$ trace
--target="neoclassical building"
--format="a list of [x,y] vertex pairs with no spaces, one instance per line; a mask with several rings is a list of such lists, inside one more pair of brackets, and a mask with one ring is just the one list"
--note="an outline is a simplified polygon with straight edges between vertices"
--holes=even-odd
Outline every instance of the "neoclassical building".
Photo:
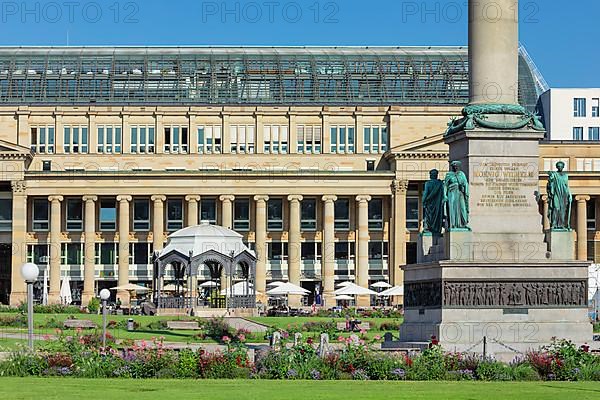
[[[382,280],[403,284],[402,266],[416,260],[416,240],[422,217],[420,195],[431,168],[447,171],[448,153],[442,137],[450,118],[458,116],[468,100],[468,59],[465,47],[360,48],[0,48],[0,301],[17,305],[24,298],[25,286],[18,269],[26,261],[35,262],[48,273],[50,301],[58,300],[61,278],[68,275],[75,294],[84,304],[102,288],[129,282],[151,285],[153,253],[163,248],[170,233],[206,221],[235,230],[256,254],[256,291],[264,294],[268,281],[287,280],[315,292],[316,286],[328,296],[339,281],[351,280],[363,286]],[[600,193],[598,145],[550,142],[542,144],[540,164],[545,172],[558,159],[567,161],[575,196],[573,225],[580,240],[576,256],[586,259],[600,256],[595,240],[600,241],[600,212],[596,198]],[[538,74],[525,53],[520,56],[519,102],[532,111],[542,90]],[[540,230],[543,226],[545,173],[540,176]],[[199,270],[198,283],[211,279],[209,269]]]

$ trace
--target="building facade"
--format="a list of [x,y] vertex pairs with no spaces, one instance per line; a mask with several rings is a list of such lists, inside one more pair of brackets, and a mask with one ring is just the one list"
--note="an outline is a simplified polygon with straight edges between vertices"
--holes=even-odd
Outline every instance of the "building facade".
[[542,111],[544,123],[547,130],[547,138],[551,140],[574,141],[600,141],[600,88],[571,89],[565,88],[553,88],[544,92],[540,98],[540,103]]
[[[130,282],[149,285],[152,280],[152,253],[163,248],[169,233],[206,221],[236,230],[257,253],[256,290],[264,294],[268,281],[288,280],[312,291],[319,286],[327,296],[338,282],[349,280],[364,286],[382,280],[403,284],[402,266],[416,261],[416,241],[422,218],[421,193],[430,169],[447,170],[448,152],[442,137],[450,118],[458,116],[468,100],[468,65],[467,48],[0,48],[0,301],[17,305],[26,295],[19,269],[26,261],[35,262],[49,275],[49,301],[58,301],[61,277],[68,276],[76,295],[85,304],[102,288]],[[587,238],[578,249],[578,258],[596,258],[595,240],[600,240],[596,195],[600,194],[597,171],[572,171],[574,226]],[[570,166],[594,164],[598,152],[591,146],[542,143],[540,164],[546,168],[559,159],[567,159]],[[541,92],[527,58],[520,56],[519,102],[532,111]],[[540,196],[540,230],[543,224],[544,196]],[[208,270],[203,270],[198,283],[211,278]],[[545,173],[540,178],[540,194],[545,191]]]

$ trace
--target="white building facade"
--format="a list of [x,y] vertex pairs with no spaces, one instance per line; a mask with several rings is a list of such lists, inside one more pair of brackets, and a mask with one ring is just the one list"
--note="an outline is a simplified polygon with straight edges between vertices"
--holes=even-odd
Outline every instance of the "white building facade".
[[547,130],[547,138],[550,140],[573,141],[600,141],[600,88],[581,88],[577,89],[565,88],[553,88],[543,93],[540,99],[545,126]]

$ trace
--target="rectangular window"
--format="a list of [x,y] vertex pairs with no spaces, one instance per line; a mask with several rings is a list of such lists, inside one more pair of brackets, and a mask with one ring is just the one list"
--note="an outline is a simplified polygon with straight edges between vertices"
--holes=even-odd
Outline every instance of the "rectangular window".
[[334,222],[335,230],[346,231],[350,229],[350,199],[338,199],[335,203],[334,208],[335,220]]
[[270,231],[283,231],[283,204],[282,199],[275,198],[268,200],[267,211],[267,229]]
[[216,199],[206,199],[202,198],[200,205],[200,221],[207,221],[211,224],[215,224],[216,226],[217,220],[217,208]]
[[364,151],[367,153],[384,153],[387,149],[388,138],[387,137],[387,126],[365,126],[364,129],[364,134],[363,138],[364,144]]
[[216,125],[212,126],[208,125],[209,126],[202,126],[198,127],[198,152],[201,154],[210,154],[214,153],[218,154],[221,153],[221,126]]
[[137,265],[146,265],[152,264],[152,243],[142,242],[136,243],[130,243],[130,264]]
[[234,204],[233,229],[239,231],[249,231],[250,227],[250,214],[249,199],[235,199]]
[[600,140],[600,127],[589,127],[588,132],[588,140],[591,140],[596,141]]
[[167,199],[167,231],[171,232],[176,231],[183,228],[183,204],[182,199]]
[[288,151],[288,126],[284,125],[264,125],[264,153],[269,154],[286,154]]
[[592,101],[592,117],[600,117],[600,98],[593,98]]
[[336,260],[349,260],[355,258],[355,242],[336,242],[335,245],[334,256]]
[[255,127],[252,125],[231,125],[230,128],[230,137],[231,153],[236,154],[251,154],[255,153]]
[[49,261],[49,244],[37,244],[31,245],[27,245],[27,262],[34,263],[38,265],[47,265]]
[[83,231],[83,201],[80,199],[75,199],[71,198],[66,200],[66,231]]
[[412,230],[419,230],[419,198],[415,196],[407,196],[406,201],[406,223],[407,229]]
[[331,137],[331,153],[354,153],[355,149],[355,128],[352,126],[333,126],[330,131]]
[[155,128],[151,126],[135,126],[131,128],[131,153],[138,154],[150,154],[154,153],[155,135]]
[[122,132],[122,128],[119,126],[98,126],[98,141],[97,152],[105,154],[121,153]]
[[297,153],[316,154],[321,154],[322,127],[318,125],[298,125],[297,128]]
[[269,261],[270,260],[278,261],[287,260],[288,256],[288,242],[271,242],[267,243],[268,257]]
[[33,224],[32,226],[34,231],[48,231],[49,227],[49,203],[47,199],[33,199]]
[[592,198],[586,203],[587,213],[587,229],[595,231],[596,229],[596,203],[597,199],[596,198]]
[[11,195],[9,194],[4,197],[6,195],[0,195],[0,232],[8,232],[12,230],[12,198],[7,197]]
[[379,260],[388,259],[388,242],[372,241],[368,243],[369,249],[369,259]]
[[583,127],[573,127],[573,140],[580,141],[584,140],[583,139]]
[[369,222],[368,220],[369,230],[379,230],[379,231],[383,230],[383,200],[380,198],[376,198],[369,201],[368,208],[368,214]]
[[316,231],[317,227],[317,203],[316,199],[303,199],[301,203],[301,231]]
[[54,127],[50,126],[42,127],[31,127],[31,150],[36,153],[43,154],[50,154],[54,153],[55,133]]
[[83,264],[83,243],[61,243],[61,265],[79,265]]
[[584,98],[574,98],[574,117],[586,117],[586,99]]
[[68,154],[84,154],[88,152],[88,128],[84,126],[64,126],[64,152]]
[[183,126],[170,126],[164,128],[164,152],[172,154],[188,154],[188,128]]
[[135,199],[133,202],[133,227],[134,231],[150,231],[150,202],[146,199]]
[[309,261],[316,261],[321,259],[321,242],[301,242],[301,259]]
[[118,264],[118,243],[110,242],[105,243],[95,243],[95,261],[96,265],[114,266],[114,265]]
[[100,213],[99,217],[100,223],[100,231],[116,231],[116,226],[117,216],[116,203],[114,199],[100,199]]

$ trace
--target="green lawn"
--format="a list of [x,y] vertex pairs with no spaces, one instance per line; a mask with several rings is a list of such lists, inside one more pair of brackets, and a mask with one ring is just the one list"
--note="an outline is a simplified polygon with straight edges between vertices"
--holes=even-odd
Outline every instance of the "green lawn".
[[124,398],[141,399],[200,399],[223,400],[239,399],[334,400],[363,399],[367,400],[408,399],[519,399],[562,400],[575,397],[579,400],[596,399],[600,397],[600,386],[596,383],[567,382],[563,383],[530,382],[518,383],[428,382],[369,382],[347,381],[298,381],[222,380],[218,381],[162,380],[98,380],[55,378],[0,378],[0,397],[13,400],[37,399],[54,400],[81,399],[120,400]]

